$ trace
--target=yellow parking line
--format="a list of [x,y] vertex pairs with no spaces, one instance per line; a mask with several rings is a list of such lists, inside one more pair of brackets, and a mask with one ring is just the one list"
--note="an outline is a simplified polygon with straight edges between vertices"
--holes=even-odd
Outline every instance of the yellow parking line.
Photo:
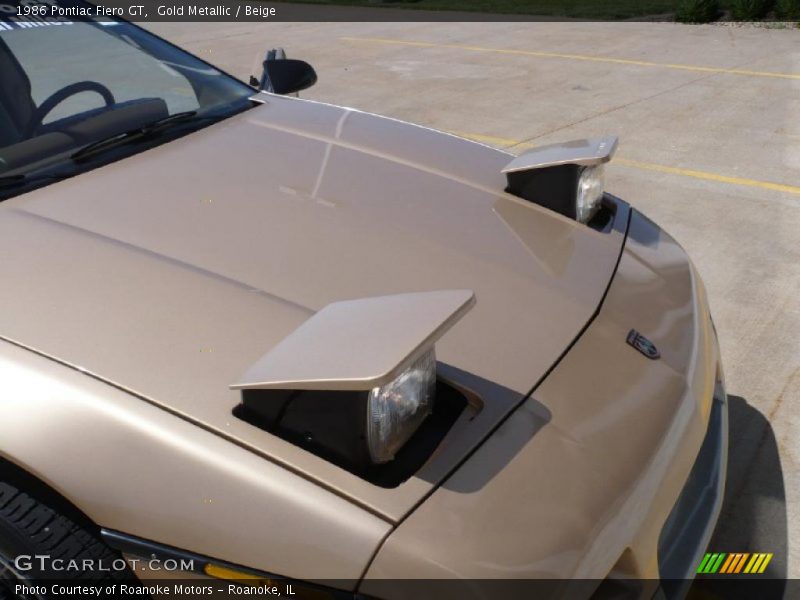
[[450,131],[451,134],[471,140],[498,147],[517,147],[521,149],[530,149],[536,146],[534,143],[502,137],[464,132],[454,131]]
[[729,176],[696,170],[673,167],[621,158],[615,160],[616,163],[631,167],[694,178],[742,186],[755,187],[780,192],[800,195],[800,187],[790,185]]
[[698,72],[758,77],[778,78],[800,80],[800,74],[715,67],[668,63],[662,63],[647,61],[598,56],[513,49],[508,49],[456,44],[445,44],[428,42],[378,38],[342,37],[343,41],[372,43],[431,48],[443,48],[492,53],[585,61],[646,67],[651,67]]
[[[615,157],[612,163],[629,167],[698,179],[748,187],[752,187],[785,193],[800,195],[800,187],[796,186],[725,175],[697,170],[674,167],[628,159],[620,157]],[[529,149],[535,147],[534,143],[501,137],[461,132],[450,132],[455,135],[478,142],[500,147],[516,147],[522,149]]]

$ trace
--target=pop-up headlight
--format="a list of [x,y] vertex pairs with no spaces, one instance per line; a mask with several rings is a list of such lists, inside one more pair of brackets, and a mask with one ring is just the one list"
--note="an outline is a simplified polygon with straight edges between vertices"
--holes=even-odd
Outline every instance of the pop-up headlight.
[[435,399],[436,383],[436,361],[433,347],[389,383],[370,390],[367,401],[366,440],[370,457],[373,463],[384,463],[393,459],[396,453],[414,433],[432,410]]
[[580,223],[588,223],[600,208],[604,187],[604,165],[598,165],[591,167],[585,167],[581,170],[577,186],[575,217]]
[[514,159],[503,169],[508,181],[507,192],[583,223],[589,223],[600,209],[604,190],[604,175],[603,164],[609,161],[615,152],[618,142],[616,136],[587,140],[580,140],[536,148]]
[[467,290],[449,290],[360,299],[330,304],[309,319],[255,363],[232,388],[242,390],[242,403],[235,411],[238,416],[302,447],[357,472],[392,461],[432,413],[446,387],[437,381],[434,344],[474,303],[474,293]]

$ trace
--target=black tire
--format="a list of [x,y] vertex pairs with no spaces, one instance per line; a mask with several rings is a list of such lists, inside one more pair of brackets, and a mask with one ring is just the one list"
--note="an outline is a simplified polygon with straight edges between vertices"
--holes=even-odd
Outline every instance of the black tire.
[[[27,493],[8,483],[0,481],[0,600],[7,600],[19,598],[49,598],[49,594],[28,596],[15,595],[15,585],[19,583],[30,585],[45,586],[48,590],[54,581],[88,584],[128,583],[137,586],[138,580],[122,561],[121,555],[106,545],[99,536],[99,532],[88,523],[78,523],[79,519],[73,519],[58,512]],[[91,560],[93,565],[103,565],[111,570],[53,570],[33,559],[30,569],[26,563],[15,564],[16,557],[49,555],[53,559],[63,559],[62,565],[67,565],[69,560],[76,560],[78,565],[83,565],[85,560]]]

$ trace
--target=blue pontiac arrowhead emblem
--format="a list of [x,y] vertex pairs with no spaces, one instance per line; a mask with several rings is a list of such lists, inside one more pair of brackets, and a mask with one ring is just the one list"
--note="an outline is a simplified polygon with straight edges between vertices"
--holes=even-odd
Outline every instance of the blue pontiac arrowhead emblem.
[[656,346],[649,340],[634,329],[631,329],[628,334],[626,339],[627,343],[633,347],[646,357],[654,360],[660,358],[660,353]]

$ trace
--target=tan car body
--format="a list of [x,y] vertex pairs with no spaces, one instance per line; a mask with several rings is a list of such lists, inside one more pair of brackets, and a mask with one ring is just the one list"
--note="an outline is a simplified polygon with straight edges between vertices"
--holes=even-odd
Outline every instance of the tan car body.
[[[620,201],[612,229],[602,233],[504,192],[508,154],[438,132],[349,109],[262,93],[261,106],[173,142],[0,204],[0,394],[0,454],[48,484],[102,527],[247,567],[302,580],[422,577],[577,577],[603,579],[615,568],[637,578],[658,576],[657,538],[690,473],[707,429],[720,360],[701,283],[682,250],[672,239]],[[435,343],[440,375],[467,393],[471,403],[421,470],[396,488],[381,488],[231,415],[241,392],[230,388],[252,364],[330,302],[403,293],[458,289],[474,290],[476,305]],[[625,342],[634,327],[661,349],[661,360],[649,360]],[[698,537],[707,541],[720,505]]]

